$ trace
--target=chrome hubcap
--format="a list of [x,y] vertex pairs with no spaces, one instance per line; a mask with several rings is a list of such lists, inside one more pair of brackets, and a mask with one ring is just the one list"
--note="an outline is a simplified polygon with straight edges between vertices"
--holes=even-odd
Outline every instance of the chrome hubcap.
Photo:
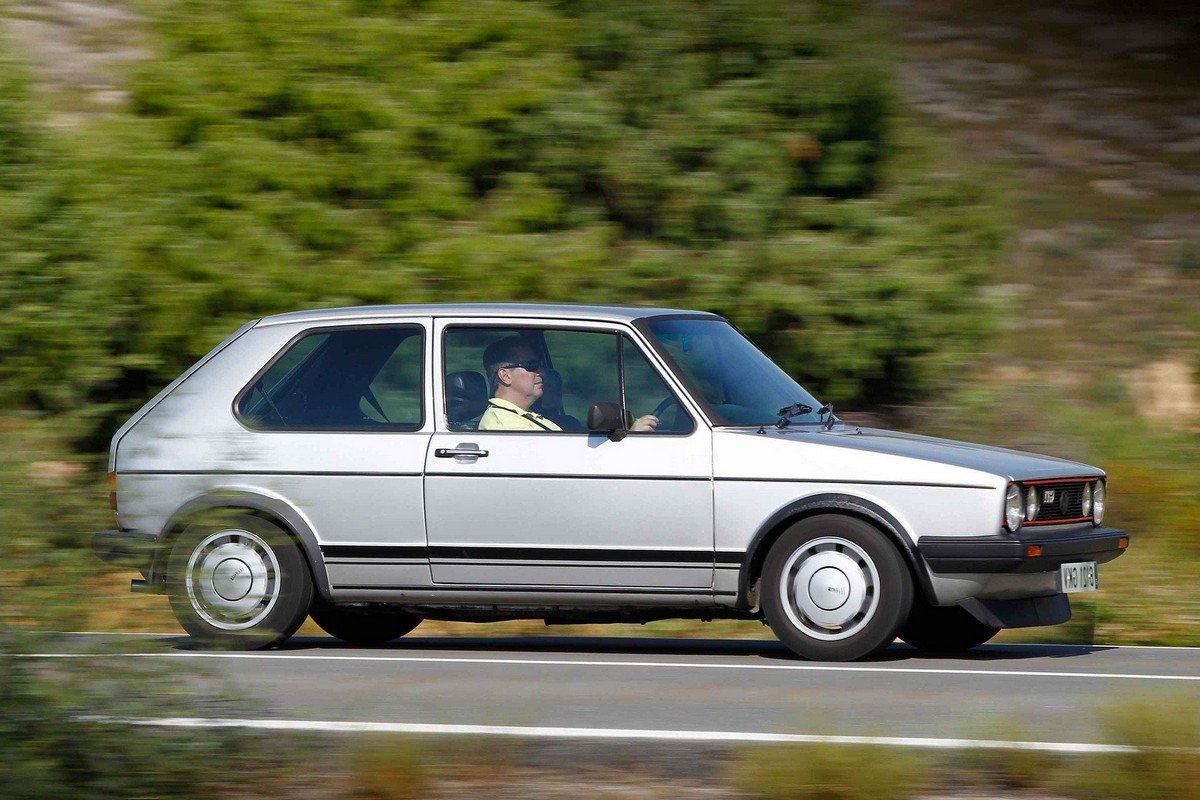
[[861,630],[875,614],[878,604],[879,574],[871,558],[859,545],[838,537],[820,537],[809,542],[791,554],[784,567],[780,587],[782,605],[792,623],[805,634],[817,639],[829,641],[847,638]]
[[186,591],[191,606],[208,623],[225,630],[237,630],[251,627],[261,621],[273,608],[279,596],[280,570],[275,554],[263,539],[247,530],[229,529],[210,534],[193,550],[187,566]]

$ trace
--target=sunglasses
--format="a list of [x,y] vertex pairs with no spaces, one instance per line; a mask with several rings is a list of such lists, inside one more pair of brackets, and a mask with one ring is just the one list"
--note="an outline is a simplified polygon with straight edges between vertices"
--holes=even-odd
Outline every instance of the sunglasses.
[[532,359],[523,361],[506,364],[500,368],[522,368],[530,372],[540,372],[543,367],[542,361],[537,359]]

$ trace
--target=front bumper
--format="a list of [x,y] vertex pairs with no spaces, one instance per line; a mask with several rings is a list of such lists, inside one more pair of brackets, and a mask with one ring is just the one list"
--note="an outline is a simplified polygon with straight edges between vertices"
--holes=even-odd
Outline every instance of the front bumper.
[[154,534],[135,530],[114,529],[92,533],[92,548],[98,557],[107,562],[137,569],[145,574],[151,570],[158,544],[157,538]]
[[[1031,531],[1024,534],[966,538],[950,537],[921,537],[916,548],[935,574],[981,574],[1004,573],[1023,574],[1054,571],[1064,563],[1080,561],[1108,562],[1120,556],[1128,546],[1129,533],[1111,528],[1094,528],[1089,525],[1055,530]],[[1040,547],[1040,555],[1029,555],[1030,546]]]

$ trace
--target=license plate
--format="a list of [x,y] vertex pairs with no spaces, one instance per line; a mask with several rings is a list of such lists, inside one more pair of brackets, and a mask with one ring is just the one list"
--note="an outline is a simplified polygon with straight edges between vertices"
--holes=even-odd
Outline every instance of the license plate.
[[1059,588],[1062,593],[1090,592],[1098,590],[1098,572],[1096,562],[1073,562],[1060,565]]

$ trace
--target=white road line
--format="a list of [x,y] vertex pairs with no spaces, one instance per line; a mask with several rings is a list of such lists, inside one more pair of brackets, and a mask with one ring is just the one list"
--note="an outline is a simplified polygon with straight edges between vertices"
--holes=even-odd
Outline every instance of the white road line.
[[687,669],[767,670],[774,671],[864,673],[979,676],[1025,678],[1064,678],[1200,682],[1200,675],[1173,675],[1124,673],[922,668],[835,664],[779,664],[743,663],[668,662],[609,660],[427,657],[409,656],[345,656],[298,654],[275,652],[252,653],[192,652],[172,652],[168,653],[45,653],[23,654],[29,658],[62,659],[132,658],[170,658],[317,661],[338,661],[379,664],[400,663],[462,664],[540,666],[621,667]]
[[147,719],[102,719],[131,725],[178,728],[239,728],[274,731],[350,733],[391,733],[429,735],[471,735],[563,739],[651,740],[659,741],[764,744],[843,744],[942,749],[989,749],[1035,751],[1065,754],[1091,754],[1136,753],[1139,749],[1129,746],[1074,742],[1043,742],[941,738],[814,735],[727,731],[710,731],[475,725],[331,721],[327,720],[238,719],[176,717]]

